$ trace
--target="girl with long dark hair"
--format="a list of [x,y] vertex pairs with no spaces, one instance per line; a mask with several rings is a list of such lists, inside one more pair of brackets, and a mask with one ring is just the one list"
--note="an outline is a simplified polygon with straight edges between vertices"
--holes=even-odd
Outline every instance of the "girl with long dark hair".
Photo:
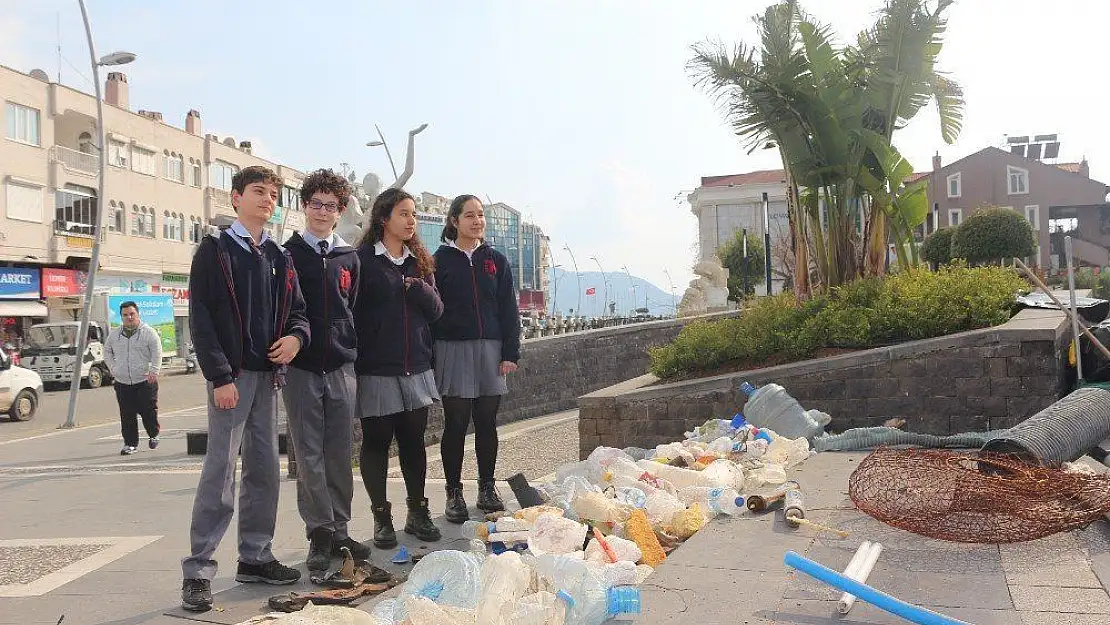
[[484,242],[486,222],[482,202],[474,195],[462,195],[453,199],[441,239],[444,243],[435,253],[436,279],[444,305],[444,314],[435,325],[435,373],[444,411],[445,425],[441,443],[441,456],[446,477],[447,501],[445,515],[449,522],[462,523],[470,517],[462,492],[461,473],[465,436],[472,420],[474,425],[479,484],[477,507],[486,513],[504,510],[504,505],[495,487],[495,473],[498,444],[496,419],[502,396],[507,392],[506,376],[517,369],[520,347],[520,320],[512,273],[507,257]]
[[440,540],[440,531],[431,521],[425,491],[427,461],[424,437],[430,405],[439,399],[432,367],[433,349],[429,325],[440,317],[444,308],[436,287],[434,260],[416,235],[415,200],[403,190],[391,188],[382,192],[373,203],[367,228],[357,248],[362,268],[358,302],[355,309],[355,323],[358,339],[356,412],[360,418],[363,435],[359,467],[371,502],[375,521],[374,544],[382,549],[397,545],[386,488],[390,443],[396,437],[400,464],[407,491],[408,516],[404,531],[424,541]]

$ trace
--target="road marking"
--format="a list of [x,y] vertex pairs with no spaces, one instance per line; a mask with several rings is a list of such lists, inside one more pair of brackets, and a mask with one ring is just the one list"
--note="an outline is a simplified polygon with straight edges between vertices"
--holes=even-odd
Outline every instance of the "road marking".
[[[60,428],[55,431],[6,441],[0,441],[0,446],[8,445],[23,442],[61,435],[74,432],[110,426],[119,427],[119,422],[108,422],[86,426],[78,426],[74,428]],[[159,414],[159,419],[176,415],[208,407],[207,404],[196,406]]]
[[0,540],[0,547],[23,547],[101,544],[108,545],[105,549],[28,583],[0,585],[0,597],[29,597],[40,596],[125,556],[160,539],[162,535],[149,536],[36,539],[8,539]]

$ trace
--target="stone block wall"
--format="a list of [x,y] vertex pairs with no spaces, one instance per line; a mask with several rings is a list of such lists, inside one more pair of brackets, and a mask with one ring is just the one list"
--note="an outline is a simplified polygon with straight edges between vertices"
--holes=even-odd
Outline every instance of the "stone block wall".
[[781,366],[668,384],[657,384],[655,376],[646,375],[580,398],[580,452],[583,458],[598,445],[650,447],[682,438],[683,433],[712,417],[729,418],[742,409],[746,399],[737,387],[745,380],[758,386],[775,381],[805,406],[832,414],[831,431],[879,425],[891,417],[905,418],[906,430],[942,434],[1010,427],[1053,403],[1063,394],[1068,383],[1065,356],[1070,333],[1064,315],[1057,311],[1024,310],[1003,326]]

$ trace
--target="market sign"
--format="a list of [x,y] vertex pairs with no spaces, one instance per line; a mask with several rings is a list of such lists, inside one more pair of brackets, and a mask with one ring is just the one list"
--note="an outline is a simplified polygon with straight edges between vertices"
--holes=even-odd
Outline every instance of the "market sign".
[[40,300],[40,273],[38,268],[0,268],[0,299],[13,300]]

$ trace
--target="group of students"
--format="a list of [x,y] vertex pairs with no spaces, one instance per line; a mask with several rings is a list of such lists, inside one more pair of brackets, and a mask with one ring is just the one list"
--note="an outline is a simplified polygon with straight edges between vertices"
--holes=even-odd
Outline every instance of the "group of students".
[[297,500],[309,543],[308,570],[322,573],[345,548],[358,559],[369,558],[370,548],[347,533],[353,498],[353,418],[359,419],[362,433],[359,468],[373,509],[375,547],[388,548],[398,544],[386,489],[390,446],[396,440],[408,511],[404,531],[423,541],[439,541],[441,532],[432,521],[425,492],[426,469],[425,434],[430,404],[442,402],[445,422],[440,448],[446,479],[448,522],[463,523],[470,517],[461,482],[465,435],[473,421],[479,477],[478,509],[488,513],[505,509],[493,482],[498,444],[495,416],[519,357],[520,327],[512,273],[506,257],[484,242],[485,218],[481,201],[473,195],[458,196],[451,204],[439,249],[432,255],[417,236],[415,199],[402,189],[388,188],[374,200],[361,239],[352,246],[334,231],[352,193],[348,180],[330,170],[317,170],[304,180],[301,191],[307,227],[280,246],[264,232],[283,184],[275,171],[252,165],[234,175],[231,196],[238,220],[220,234],[205,236],[194,255],[190,277],[190,327],[199,365],[208,383],[208,446],[192,512],[190,555],[183,559],[182,607],[202,612],[212,606],[211,582],[218,566],[213,556],[234,515],[236,460],[241,457],[237,581],[288,584],[299,580],[300,572],[277,561],[272,552],[280,480],[276,402],[279,391],[285,402],[292,447],[297,460]]

